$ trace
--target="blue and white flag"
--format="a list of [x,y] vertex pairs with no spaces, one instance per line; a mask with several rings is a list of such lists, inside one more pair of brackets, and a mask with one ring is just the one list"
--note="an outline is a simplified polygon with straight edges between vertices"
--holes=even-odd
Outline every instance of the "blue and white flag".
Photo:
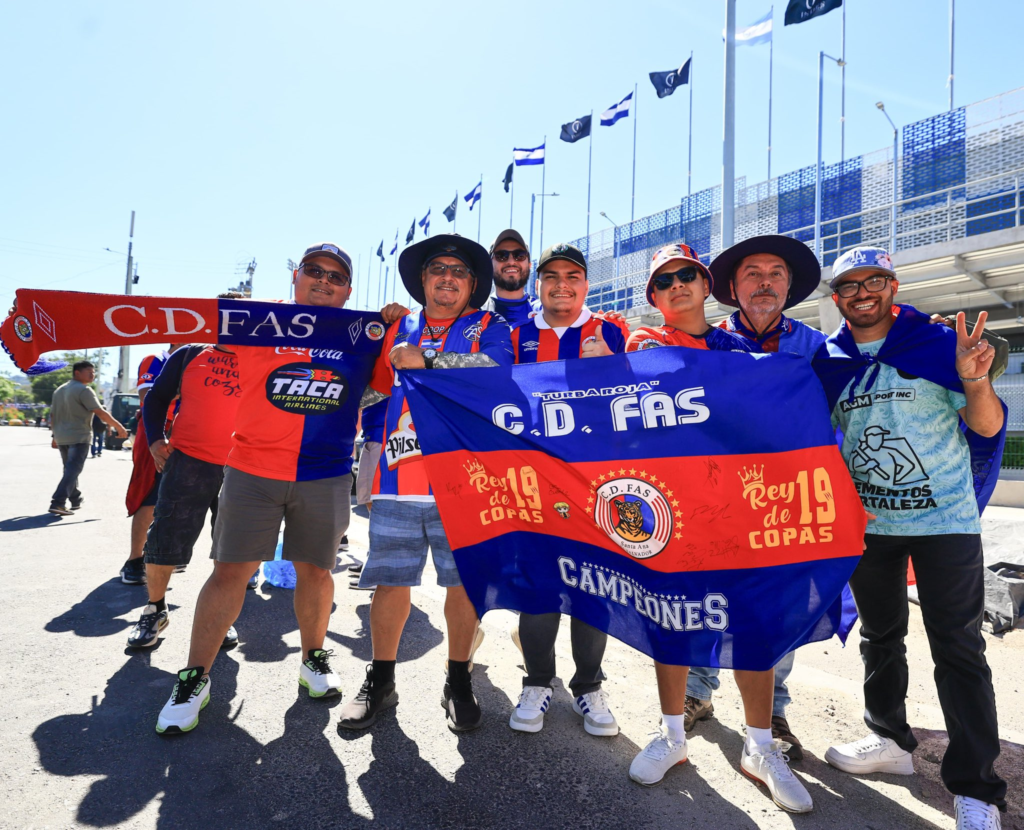
[[611,126],[619,120],[629,115],[632,103],[633,93],[631,92],[620,101],[607,110],[602,113],[600,123],[603,126]]
[[535,148],[514,148],[513,155],[515,165],[537,165],[544,164],[545,154],[545,143]]
[[395,241],[393,247],[389,253],[389,255],[393,255],[396,253],[398,246],[398,231],[396,228],[396,234]]
[[463,197],[469,206],[469,210],[471,211],[476,203],[479,202],[482,196],[482,180],[474,187],[472,191]]
[[424,231],[424,236],[429,236],[430,220],[430,209],[428,208],[427,214],[420,220],[418,224]]
[[[772,20],[773,10],[771,9],[764,16],[749,26],[741,29],[737,29],[735,33],[735,42],[737,46],[744,45],[757,45],[770,42],[772,37]],[[723,29],[723,41],[726,33]]]

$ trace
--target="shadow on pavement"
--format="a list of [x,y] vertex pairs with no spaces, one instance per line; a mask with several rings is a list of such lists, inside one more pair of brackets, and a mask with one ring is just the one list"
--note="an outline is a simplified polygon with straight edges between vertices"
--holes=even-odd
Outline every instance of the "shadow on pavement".
[[[121,583],[119,576],[100,584],[84,598],[69,609],[51,620],[44,628],[50,633],[70,632],[83,637],[100,637],[119,633],[135,625],[133,621],[118,619],[134,609],[139,609],[147,603],[146,586],[129,586]],[[172,612],[177,606],[168,604]]]
[[[843,817],[852,813],[864,816],[865,826],[873,826],[868,817],[883,821],[881,804],[878,793],[865,785],[860,777],[847,774],[834,768],[814,755],[805,746],[803,760],[790,766],[805,785],[814,802],[814,815],[835,817],[837,827],[847,826]],[[698,725],[692,736],[699,736],[709,743],[717,746],[738,772],[740,755],[743,747],[743,736],[724,726],[715,718],[709,718]],[[922,776],[871,775],[863,777],[869,780],[877,779],[905,786],[908,796],[937,809],[952,812],[952,797],[940,786],[941,793],[949,803],[931,801],[936,796]],[[884,819],[901,830],[941,830],[938,826],[905,809],[896,800],[885,800]],[[748,784],[760,792],[768,809],[777,809],[765,787],[745,779]],[[690,758],[699,764],[699,756]]]
[[284,661],[289,655],[297,653],[302,649],[298,646],[288,646],[284,639],[286,635],[299,629],[294,612],[294,590],[277,588],[264,581],[256,591],[248,591],[240,614],[235,624],[240,640],[239,650],[244,656],[246,661],[268,663]]
[[[397,658],[399,663],[416,660],[444,642],[444,634],[431,623],[427,614],[413,604],[399,646]],[[370,662],[372,658],[372,650],[369,619],[370,603],[357,606],[356,612],[359,622],[352,637],[328,630],[327,639],[349,650],[354,657],[363,662]]]
[[17,517],[0,521],[0,533],[39,529],[61,524],[66,525],[73,525],[89,523],[99,521],[99,519],[83,519],[69,521],[67,517],[58,516],[54,514],[45,513],[37,516],[27,516]]

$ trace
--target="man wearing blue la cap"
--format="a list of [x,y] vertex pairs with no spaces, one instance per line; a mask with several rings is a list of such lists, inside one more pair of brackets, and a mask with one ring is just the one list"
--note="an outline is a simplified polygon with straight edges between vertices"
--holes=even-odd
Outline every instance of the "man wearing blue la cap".
[[889,254],[881,248],[860,247],[843,254],[833,266],[833,298],[846,322],[817,352],[812,364],[822,381],[835,424],[843,430],[842,452],[865,506],[871,512],[862,559],[849,582],[860,615],[867,738],[828,748],[825,758],[833,766],[853,774],[880,772],[913,775],[912,753],[918,743],[907,721],[905,702],[908,674],[904,643],[909,617],[906,587],[908,557],[913,559],[923,620],[933,656],[936,686],[950,739],[941,767],[942,781],[953,794],[958,830],[1000,828],[999,810],[1005,810],[1006,784],[993,769],[1000,750],[994,692],[980,629],[984,605],[984,571],[979,514],[987,497],[983,475],[972,476],[972,461],[981,471],[987,465],[998,469],[1005,429],[1004,409],[989,381],[996,350],[982,336],[987,313],[982,311],[972,333],[968,336],[963,312],[957,315],[955,333],[906,305],[894,304],[899,283]]

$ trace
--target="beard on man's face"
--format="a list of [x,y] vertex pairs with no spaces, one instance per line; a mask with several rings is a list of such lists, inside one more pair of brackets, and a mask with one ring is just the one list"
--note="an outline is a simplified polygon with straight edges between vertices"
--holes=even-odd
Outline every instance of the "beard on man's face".
[[520,268],[517,263],[518,272],[510,268],[507,273],[503,272],[508,263],[505,263],[500,270],[497,270],[494,275],[494,282],[497,287],[510,292],[515,292],[525,287],[529,279],[530,273],[530,269],[527,264]]

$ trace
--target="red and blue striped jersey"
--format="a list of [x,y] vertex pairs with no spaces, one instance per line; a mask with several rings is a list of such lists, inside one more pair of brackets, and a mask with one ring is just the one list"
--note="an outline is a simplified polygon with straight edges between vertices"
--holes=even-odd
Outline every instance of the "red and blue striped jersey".
[[423,312],[407,315],[392,324],[387,333],[369,385],[376,391],[390,396],[385,418],[383,448],[373,485],[372,498],[417,501],[434,501],[401,377],[390,360],[390,352],[395,345],[408,342],[423,348],[431,347],[440,352],[485,353],[500,365],[512,365],[511,331],[503,318],[495,313],[479,310],[452,321],[433,321]]
[[595,316],[585,307],[576,323],[559,331],[550,327],[539,313],[512,331],[513,348],[517,364],[581,358],[584,344],[595,339],[597,330],[600,325],[603,338],[613,353],[625,352],[625,338],[619,326]]
[[163,367],[169,357],[168,351],[163,351],[159,354],[147,356],[140,362],[137,379],[137,390],[141,391],[152,387],[156,379]]

